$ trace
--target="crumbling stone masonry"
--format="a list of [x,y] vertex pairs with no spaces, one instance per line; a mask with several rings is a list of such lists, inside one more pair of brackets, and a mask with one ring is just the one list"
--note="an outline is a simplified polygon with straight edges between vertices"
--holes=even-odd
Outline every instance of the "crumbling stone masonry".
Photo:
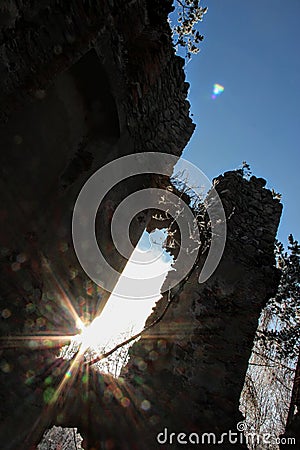
[[[250,181],[245,180],[239,171],[226,173],[215,180],[216,189],[220,196],[226,212],[228,231],[226,246],[222,259],[216,271],[208,281],[199,286],[198,279],[206,254],[201,256],[198,266],[177,294],[162,321],[152,329],[132,347],[130,361],[123,374],[127,382],[138,390],[140,398],[147,397],[151,402],[151,410],[146,414],[154,421],[151,439],[166,426],[170,432],[202,433],[213,432],[219,437],[230,430],[237,432],[237,423],[243,419],[239,409],[239,401],[260,313],[265,304],[275,293],[278,282],[278,273],[274,266],[274,240],[281,213],[282,206],[264,186],[266,182],[262,179],[252,176]],[[160,315],[168,299],[166,295],[158,303],[147,325]],[[225,441],[221,448],[228,448]]]
[[[75,200],[83,184],[95,170],[118,157],[140,151],[162,151],[180,156],[194,128],[190,118],[182,60],[175,56],[167,18],[172,2],[168,0],[34,1],[10,0],[0,5],[0,140],[1,144],[0,265],[0,298],[1,330],[0,367],[0,443],[3,450],[25,450],[35,448],[45,430],[53,425],[78,428],[84,439],[83,448],[134,450],[162,448],[155,436],[166,427],[173,432],[216,432],[234,430],[239,419],[238,402],[260,310],[275,290],[278,279],[274,264],[273,245],[281,210],[279,203],[264,186],[264,181],[253,177],[248,182],[237,172],[230,172],[219,178],[216,187],[224,204],[228,221],[228,239],[221,263],[212,278],[202,286],[197,283],[205,253],[187,281],[173,292],[173,300],[164,318],[133,346],[129,363],[118,380],[100,374],[80,361],[76,363],[55,358],[59,348],[69,335],[77,334],[75,315],[90,321],[105,303],[108,293],[93,286],[80,267],[72,248],[70,223]],[[152,185],[153,179],[144,177],[117,186],[99,209],[97,228],[99,245],[113,265],[121,272],[125,262],[114,250],[109,232],[109,219],[116,205],[132,191]],[[136,243],[150,218],[145,212],[132,225],[132,241]],[[148,323],[160,314],[168,298],[162,297]],[[23,339],[38,334],[50,336],[41,340]],[[58,336],[56,344],[51,339],[52,334]]]
[[[76,425],[84,439],[83,448],[145,449],[166,448],[182,448],[176,440],[178,433],[196,433],[200,440],[203,433],[215,433],[217,439],[230,430],[237,432],[236,425],[242,418],[239,409],[239,400],[260,312],[265,303],[275,292],[279,276],[274,266],[273,243],[281,211],[281,205],[264,186],[264,180],[253,177],[248,182],[236,171],[226,173],[216,180],[216,188],[224,204],[228,226],[228,237],[224,254],[220,264],[214,275],[203,285],[198,285],[198,278],[206,253],[201,256],[199,263],[187,281],[174,291],[172,303],[161,321],[133,345],[129,362],[118,380],[105,376],[79,362],[77,373],[73,366],[74,379],[70,387],[62,390],[55,403],[48,405],[39,417],[44,427],[54,424],[68,427]],[[52,386],[56,388],[70,368],[70,364],[64,361],[57,360],[54,366],[34,380],[32,384],[43,385],[51,373],[53,379]],[[151,323],[160,316],[169,298],[165,295],[158,303],[147,323]],[[168,439],[162,447],[157,441],[158,433],[162,433],[160,440]],[[35,390],[36,400],[45,394]],[[225,440],[221,448],[232,448]],[[233,447],[246,448],[243,444],[236,443]],[[205,440],[202,448],[211,448]],[[176,433],[170,444],[170,433]]]
[[[71,235],[72,208],[83,184],[97,169],[116,158],[141,151],[161,151],[180,155],[194,129],[189,113],[189,105],[186,99],[188,85],[185,81],[182,59],[175,56],[167,16],[171,9],[171,1],[117,0],[30,1],[10,0],[0,4],[0,166],[1,176],[0,231],[1,261],[0,289],[1,337],[43,334],[67,336],[77,333],[75,314],[70,313],[70,304],[82,319],[90,321],[106,302],[109,293],[94,287],[81,268],[73,251]],[[39,342],[22,340],[0,345],[0,448],[13,449],[30,447],[32,441],[23,442],[36,422],[52,388],[42,383],[39,387],[31,381],[53,364],[58,351],[49,339]],[[151,185],[152,179],[136,178],[116,187],[101,205],[97,219],[97,234],[99,245],[109,261],[121,272],[126,262],[114,249],[109,231],[109,222],[116,205],[131,192]],[[147,223],[147,214],[141,214],[132,225],[132,243],[136,244]],[[58,339],[56,348],[63,343]]]

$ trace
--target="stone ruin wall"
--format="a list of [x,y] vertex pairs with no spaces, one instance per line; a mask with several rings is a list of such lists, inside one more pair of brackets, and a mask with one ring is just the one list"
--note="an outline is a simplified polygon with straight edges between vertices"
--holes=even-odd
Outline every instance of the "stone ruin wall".
[[[216,188],[222,200],[228,220],[228,236],[224,254],[217,270],[208,281],[200,286],[198,279],[206,253],[201,256],[197,266],[187,281],[175,290],[169,309],[159,323],[146,332],[140,340],[134,344],[130,351],[130,359],[117,381],[108,375],[103,376],[91,368],[80,367],[71,391],[59,404],[53,423],[67,427],[76,426],[82,434],[86,448],[101,448],[106,445],[116,449],[138,449],[161,448],[155,437],[166,428],[171,432],[198,433],[213,432],[219,437],[230,430],[237,432],[236,424],[244,419],[239,411],[239,398],[241,393],[261,309],[276,291],[279,275],[275,266],[273,246],[282,206],[264,186],[266,181],[253,176],[250,181],[244,179],[238,171],[226,173],[217,179]],[[163,313],[168,298],[166,294],[157,304],[146,325],[150,324]],[[89,378],[86,396],[77,394],[85,388],[82,380]],[[181,444],[172,443],[162,448],[181,448]],[[67,367],[65,362],[61,372],[62,376]],[[224,443],[222,448],[232,448],[229,444]],[[241,444],[234,444],[238,448],[246,448]]]
[[[237,432],[236,424],[243,419],[239,409],[239,401],[261,310],[276,291],[279,279],[274,256],[274,241],[281,214],[282,206],[265,187],[265,180],[253,176],[249,181],[243,178],[238,170],[217,177],[215,187],[222,201],[227,219],[227,239],[224,253],[216,272],[204,283],[199,285],[198,280],[207,252],[201,256],[198,265],[189,278],[180,288],[163,319],[131,348],[129,362],[123,373],[126,381],[137,389],[141,398],[147,397],[152,405],[147,417],[154,417],[153,431],[150,440],[166,427],[171,431],[197,432],[198,433],[213,432],[218,436],[231,430]],[[168,299],[166,294],[157,304],[152,316],[148,318],[146,325],[152,323],[162,312]]]
[[[63,336],[77,334],[76,324],[66,305],[69,297],[78,314],[89,321],[105,303],[108,293],[100,289],[94,289],[77,262],[72,246],[70,226],[72,209],[81,187],[94,171],[108,162],[124,155],[147,150],[169,152],[179,156],[195,128],[188,114],[189,107],[182,60],[174,55],[169,26],[166,19],[172,2],[120,1],[50,1],[10,1],[0,6],[0,63],[1,213],[1,310],[9,311],[9,316],[1,320],[1,336],[28,335],[49,331]],[[30,384],[53,364],[59,348],[40,348],[1,349],[0,394],[0,435],[3,448],[31,447],[23,442],[43,409],[48,407],[43,394],[47,387],[41,382]],[[112,247],[110,237],[103,232],[98,239],[120,272],[124,266],[124,260],[117,256]],[[134,185],[129,183],[113,193],[115,203],[142,184],[139,179]],[[133,242],[137,242],[146,224],[146,217],[133,225]],[[108,210],[104,206],[99,215],[99,230],[108,228]],[[40,435],[43,430],[39,426],[36,435]]]
[[[172,1],[55,1],[11,1],[0,7],[1,142],[5,142],[1,157],[2,176],[1,231],[1,310],[8,309],[11,315],[1,322],[1,335],[29,334],[51,329],[64,335],[76,333],[76,325],[64,307],[64,292],[71,298],[77,312],[91,317],[108,294],[93,289],[78,265],[72,249],[70,230],[61,237],[57,230],[68,229],[70,215],[62,212],[71,210],[80,187],[97,168],[115,158],[139,151],[164,151],[179,156],[195,128],[189,117],[189,105],[186,99],[188,86],[184,78],[183,61],[174,55],[167,19]],[[228,237],[224,257],[214,276],[204,286],[197,283],[199,267],[180,289],[163,320],[132,347],[130,360],[119,381],[81,366],[71,389],[63,392],[55,406],[48,403],[46,392],[57,387],[70,367],[70,362],[55,359],[57,348],[1,349],[0,394],[0,443],[5,450],[31,449],[38,443],[45,429],[55,424],[80,428],[86,448],[138,449],[155,448],[155,434],[165,426],[184,431],[229,430],[239,421],[238,402],[260,310],[276,288],[277,276],[274,268],[273,243],[282,207],[264,187],[261,179],[244,180],[238,173],[226,173],[216,185],[228,215]],[[33,119],[37,129],[46,122],[51,133],[64,143],[56,156],[54,142],[47,147],[42,134],[35,133],[27,150],[19,130],[26,116]],[[96,126],[91,112],[89,84],[95,83],[94,70],[100,77],[98,118],[107,110],[114,126],[108,130],[105,120]],[[47,181],[36,182],[36,166],[30,169],[30,149],[36,152],[40,171],[46,165]],[[141,225],[135,224],[134,233],[137,241],[148,218]],[[35,206],[24,208],[23,202],[34,195]],[[157,305],[152,317],[158,315],[165,302],[165,297]],[[16,180],[25,188],[21,195],[14,185]],[[54,118],[61,114],[66,120],[53,125]],[[90,69],[86,74],[80,64],[81,57]],[[114,262],[122,269],[124,262],[112,255]],[[145,399],[152,405],[146,410],[140,407]],[[26,261],[20,262],[20,254],[26,255]],[[130,400],[129,406],[125,406],[124,397]],[[116,200],[123,194],[115,192]],[[69,276],[70,266],[75,276]]]

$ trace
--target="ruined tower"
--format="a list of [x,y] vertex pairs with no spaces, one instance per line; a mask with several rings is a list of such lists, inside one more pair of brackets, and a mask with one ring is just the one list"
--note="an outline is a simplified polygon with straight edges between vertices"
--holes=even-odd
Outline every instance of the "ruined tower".
[[[213,432],[217,435],[234,428],[241,418],[238,404],[260,310],[276,288],[278,279],[274,264],[273,245],[281,210],[279,203],[264,186],[264,181],[253,177],[247,182],[239,172],[229,172],[217,179],[216,188],[223,203],[227,219],[228,237],[223,258],[213,277],[206,283],[199,285],[198,278],[206,254],[201,255],[191,274],[172,294],[172,302],[162,320],[132,346],[130,361],[117,381],[83,364],[77,368],[72,380],[72,362],[57,358],[58,350],[77,330],[76,315],[91,321],[110,293],[93,285],[80,266],[73,249],[70,223],[76,198],[83,184],[97,169],[122,156],[142,152],[161,152],[180,156],[194,129],[189,113],[183,60],[175,55],[167,18],[173,4],[168,0],[36,1],[30,2],[11,0],[0,6],[0,108],[1,162],[0,309],[1,315],[0,388],[0,443],[4,450],[34,449],[46,429],[54,425],[77,427],[84,438],[84,448],[131,449],[162,448],[156,436],[165,429],[188,433]],[[120,273],[126,261],[115,251],[109,231],[109,218],[118,203],[132,192],[158,182],[150,177],[140,177],[116,187],[101,205],[97,218],[98,243],[109,260]],[[142,212],[131,225],[131,238],[135,245],[151,219],[147,212]],[[168,300],[166,294],[159,302],[148,323],[156,318]],[[31,337],[43,335],[43,340]]]

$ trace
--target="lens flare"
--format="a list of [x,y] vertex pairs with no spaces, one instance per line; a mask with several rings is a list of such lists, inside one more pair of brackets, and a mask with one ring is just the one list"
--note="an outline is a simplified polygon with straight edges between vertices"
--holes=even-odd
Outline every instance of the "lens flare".
[[216,97],[223,93],[224,89],[224,86],[223,86],[219,84],[214,84],[213,89],[212,99],[216,99]]

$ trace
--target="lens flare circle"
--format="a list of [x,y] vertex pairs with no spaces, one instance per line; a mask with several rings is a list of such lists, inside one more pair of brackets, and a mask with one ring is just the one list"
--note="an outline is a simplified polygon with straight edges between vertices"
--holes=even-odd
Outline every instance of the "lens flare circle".
[[214,84],[213,88],[212,99],[216,99],[216,97],[223,93],[224,89],[225,89],[224,86],[221,85],[217,83],[215,84]]

